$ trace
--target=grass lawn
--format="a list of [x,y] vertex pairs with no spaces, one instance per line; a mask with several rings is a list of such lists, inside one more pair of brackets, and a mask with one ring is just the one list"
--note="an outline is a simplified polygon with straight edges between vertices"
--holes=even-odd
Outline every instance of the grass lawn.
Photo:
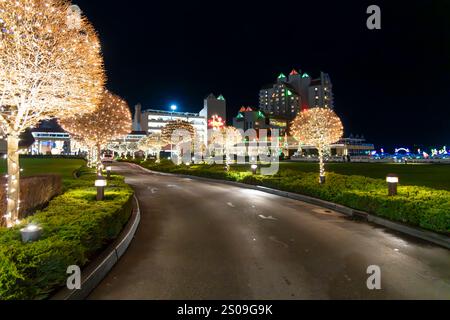
[[[374,163],[327,163],[326,168],[327,172],[331,172],[343,175],[350,176],[355,175],[384,180],[388,174],[394,173],[399,175],[401,185],[410,186],[422,186],[440,190],[445,190],[450,191],[450,165],[441,164],[396,164]],[[284,162],[280,164],[280,173],[286,170],[290,170],[301,173],[319,173],[319,165],[315,163],[289,162]],[[233,171],[243,172],[250,171],[248,166],[238,166],[232,166]]]
[[[344,175],[355,175],[364,176],[377,179],[385,179],[387,174],[394,173],[400,175],[400,182],[402,185],[423,186],[443,190],[450,190],[450,165],[428,164],[394,164],[372,163],[333,163],[325,165],[328,172],[332,172]],[[318,172],[318,165],[313,163],[304,163],[286,162],[281,165],[281,169],[288,169],[306,172]]]
[[[23,158],[19,161],[21,162],[21,167],[24,171],[22,172],[22,176],[31,176],[43,174],[56,174],[61,175],[64,180],[71,179],[73,178],[72,175],[74,171],[75,171],[85,164],[85,161],[78,159],[58,159],[50,158],[46,159],[40,158]],[[6,174],[6,160],[1,158],[0,165],[0,174]]]

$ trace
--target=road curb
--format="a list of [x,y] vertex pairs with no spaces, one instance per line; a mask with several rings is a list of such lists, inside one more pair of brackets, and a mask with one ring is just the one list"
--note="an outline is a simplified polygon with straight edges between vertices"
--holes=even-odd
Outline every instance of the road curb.
[[308,196],[274,189],[260,186],[250,185],[238,182],[215,179],[188,175],[165,173],[150,170],[133,163],[129,163],[130,165],[135,166],[149,173],[165,176],[175,176],[224,184],[231,185],[243,188],[256,190],[283,197],[308,203],[326,208],[343,214],[349,217],[352,217],[391,229],[401,233],[421,239],[430,242],[450,250],[450,238],[446,236],[429,231],[416,228],[392,221],[361,211],[357,210],[341,205]]
[[62,289],[49,300],[82,300],[87,298],[90,294],[108,274],[123,256],[131,243],[135,235],[141,219],[141,215],[139,202],[136,196],[134,194],[133,199],[135,206],[130,220],[116,241],[112,244],[97,258],[84,269],[81,276],[82,280],[81,290],[70,290],[66,288]]

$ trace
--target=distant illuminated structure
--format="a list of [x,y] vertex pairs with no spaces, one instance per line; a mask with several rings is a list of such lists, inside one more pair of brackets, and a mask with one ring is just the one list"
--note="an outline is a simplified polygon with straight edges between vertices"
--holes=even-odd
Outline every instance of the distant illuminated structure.
[[221,95],[217,97],[211,94],[205,98],[203,108],[199,113],[180,112],[178,107],[175,105],[171,105],[168,110],[148,109],[144,111],[142,107],[139,103],[135,108],[135,111],[133,127],[149,134],[158,133],[156,134],[161,134],[162,129],[169,123],[173,121],[185,121],[192,125],[196,131],[197,138],[205,144],[207,144],[208,138],[207,134],[209,125],[214,117],[214,125],[219,125],[219,121],[223,123],[222,127],[226,125],[226,113],[227,107],[225,98]]
[[208,129],[212,129],[216,131],[219,131],[224,128],[226,124],[221,117],[217,115],[213,115],[211,119],[209,120],[208,121]]
[[260,91],[259,108],[269,116],[283,117],[291,120],[295,118],[297,114],[303,110],[317,107],[333,109],[334,105],[333,86],[329,75],[322,72],[319,78],[314,79],[308,74],[301,71],[293,70],[288,77],[283,74],[279,75],[275,84],[271,84],[265,87]]

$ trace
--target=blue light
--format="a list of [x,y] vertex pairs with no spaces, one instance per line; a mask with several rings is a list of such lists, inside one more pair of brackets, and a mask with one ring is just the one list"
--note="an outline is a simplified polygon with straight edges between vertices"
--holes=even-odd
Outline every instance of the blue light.
[[178,109],[177,105],[173,105],[170,107],[172,111],[176,111]]

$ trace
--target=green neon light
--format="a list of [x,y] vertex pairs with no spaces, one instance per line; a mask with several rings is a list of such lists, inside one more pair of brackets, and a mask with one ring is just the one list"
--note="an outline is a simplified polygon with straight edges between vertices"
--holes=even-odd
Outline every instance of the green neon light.
[[224,99],[223,95],[220,95],[218,98],[218,100],[223,101],[225,101],[225,97]]
[[279,79],[285,79],[286,77],[282,72],[278,78]]
[[301,77],[304,78],[310,78],[310,76],[306,73]]

